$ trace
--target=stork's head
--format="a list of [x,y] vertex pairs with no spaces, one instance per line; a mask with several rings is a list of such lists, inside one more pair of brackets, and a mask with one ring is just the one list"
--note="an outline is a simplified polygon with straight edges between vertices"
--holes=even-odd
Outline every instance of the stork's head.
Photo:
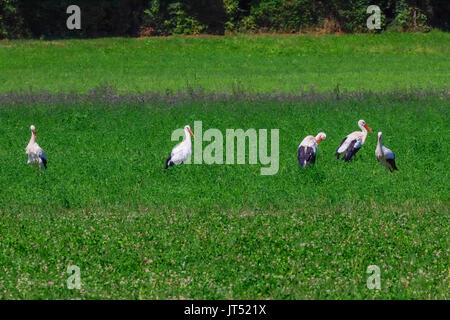
[[368,131],[371,133],[373,132],[371,128],[368,126],[364,120],[360,120],[358,121],[358,125],[360,128],[364,128],[363,127]]
[[32,125],[31,124],[30,129],[33,135],[36,135],[37,134],[36,131],[35,127],[36,126]]
[[320,134],[319,132],[315,138],[317,143],[319,143],[323,140],[326,139],[326,134],[324,132],[320,132]]
[[192,131],[191,130],[190,126],[188,125],[187,124],[184,128],[185,131],[189,132],[192,136],[193,138],[194,136],[194,135]]

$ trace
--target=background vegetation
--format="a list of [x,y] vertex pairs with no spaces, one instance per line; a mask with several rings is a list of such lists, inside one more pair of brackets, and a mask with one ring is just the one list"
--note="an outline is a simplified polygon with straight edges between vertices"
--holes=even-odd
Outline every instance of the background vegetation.
[[73,31],[66,28],[66,9],[74,1],[64,0],[0,0],[0,38],[66,38],[118,36],[142,36],[184,34],[212,34],[260,32],[281,32],[285,33],[302,32],[334,33],[349,32],[369,32],[366,27],[366,21],[369,15],[365,12],[368,6],[374,4],[381,8],[383,30],[400,31],[428,31],[432,28],[449,30],[450,2],[443,0],[395,0],[354,0],[350,1],[338,0],[329,1],[313,0],[190,0],[183,1],[169,0],[79,0],[75,2],[82,9],[82,29]]

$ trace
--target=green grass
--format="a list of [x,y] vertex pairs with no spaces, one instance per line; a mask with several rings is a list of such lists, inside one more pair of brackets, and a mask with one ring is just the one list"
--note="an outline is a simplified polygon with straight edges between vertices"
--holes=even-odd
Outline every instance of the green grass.
[[[163,299],[171,298],[298,299],[310,298],[421,299],[448,299],[449,285],[449,106],[448,94],[414,92],[406,96],[396,95],[406,88],[450,88],[450,34],[433,32],[426,34],[399,34],[324,36],[238,36],[234,37],[64,40],[58,41],[0,41],[0,93],[26,91],[22,98],[10,94],[5,101],[23,101],[17,105],[0,105],[0,298],[60,299],[97,298]],[[169,140],[173,130],[201,120],[204,132],[207,128],[228,129],[280,129],[280,166],[276,176],[260,176],[260,165],[182,165],[163,170],[164,161],[175,143]],[[196,99],[177,100],[176,104],[150,102],[139,105],[89,102],[66,105],[33,103],[33,94],[69,92],[84,93],[103,84],[115,87],[122,93],[145,91],[161,92],[200,87],[208,91],[237,93],[230,100]],[[384,144],[395,152],[399,171],[390,174],[375,159],[376,134],[370,135],[355,161],[347,164],[334,158],[334,153],[343,136],[357,129],[357,120],[364,119],[376,131],[383,131]],[[328,137],[320,144],[316,165],[305,170],[297,167],[297,147],[304,136],[325,131]],[[41,173],[26,165],[25,147],[29,139],[29,125],[36,125],[40,145],[47,151],[49,168]],[[296,92],[312,87],[316,88],[304,102],[291,102],[280,94],[279,100],[245,100],[243,93]],[[381,93],[339,100],[317,92],[333,90],[338,84],[341,91],[363,89]],[[73,263],[81,268],[82,290],[68,290],[66,269]],[[381,270],[381,291],[370,291],[366,286],[368,265],[378,265]]]
[[[193,102],[174,105],[120,106],[77,105],[65,106],[1,107],[0,112],[0,257],[0,298],[139,298],[144,299],[187,298],[282,299],[329,298],[448,299],[449,237],[449,101],[435,96],[407,100],[382,97],[356,101],[329,100],[309,103],[242,102]],[[275,176],[260,176],[260,165],[182,165],[163,170],[164,161],[174,144],[170,139],[172,131],[198,120],[203,121],[203,130],[216,127],[224,133],[227,128],[280,129],[280,169]],[[391,174],[378,164],[374,156],[376,134],[370,135],[355,162],[345,163],[334,158],[334,151],[343,137],[356,129],[358,119],[364,119],[376,131],[384,131],[384,144],[395,152],[399,171]],[[298,167],[296,155],[298,145],[305,135],[325,131],[328,137],[320,144],[316,166],[304,170]],[[49,168],[41,174],[26,165],[25,147],[28,142],[30,123],[36,126],[40,145],[48,152]],[[81,268],[82,290],[67,290],[65,269],[73,263]],[[368,265],[378,265],[381,270],[381,291],[367,290]],[[189,43],[194,40],[171,39],[167,40],[119,40],[142,45],[160,41]],[[242,37],[229,40],[200,40],[199,46],[208,42],[242,41]],[[63,89],[60,84],[48,82],[48,89]],[[93,79],[86,79],[87,85],[77,82],[81,89],[94,83]],[[298,41],[294,37],[278,41]],[[261,38],[270,44],[274,38]]]
[[109,84],[124,92],[149,90],[158,91],[183,89],[187,86],[200,87],[215,91],[230,91],[234,87],[261,92],[276,90],[289,92],[314,87],[320,91],[331,90],[339,85],[341,89],[353,90],[362,89],[381,91],[397,88],[439,88],[448,87],[450,83],[450,34],[440,32],[432,32],[427,34],[399,34],[324,36],[248,36],[195,38],[177,37],[165,38],[72,40],[50,41],[0,41],[0,92],[15,91],[20,89],[47,90],[52,92],[69,91],[84,92],[103,84]]

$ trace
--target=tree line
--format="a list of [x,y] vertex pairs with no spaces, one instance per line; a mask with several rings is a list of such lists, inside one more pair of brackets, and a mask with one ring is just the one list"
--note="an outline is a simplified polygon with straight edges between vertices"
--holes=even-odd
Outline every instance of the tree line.
[[[167,0],[0,0],[0,38],[42,38],[46,39],[65,38],[82,38],[116,36],[161,36],[179,34],[191,35],[202,34],[213,34],[218,35],[238,33],[259,33],[263,32],[286,33],[312,32],[317,33],[354,33],[396,31],[400,32],[409,31],[427,32],[435,27],[447,32],[450,28],[450,0],[424,0],[420,1],[408,0],[278,0],[187,0],[183,1]],[[66,8],[73,3],[81,8],[81,30],[69,30],[66,25],[67,15]],[[366,23],[369,16],[366,8],[371,5],[377,5],[381,10],[381,30],[368,30]]]

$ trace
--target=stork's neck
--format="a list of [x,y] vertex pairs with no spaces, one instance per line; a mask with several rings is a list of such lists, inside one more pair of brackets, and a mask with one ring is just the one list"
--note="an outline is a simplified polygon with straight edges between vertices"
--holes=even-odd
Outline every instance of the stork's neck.
[[383,155],[382,140],[383,139],[379,136],[378,138],[377,147],[378,152],[382,155]]
[[30,141],[29,143],[30,145],[35,143],[36,141],[36,136],[32,131]]
[[187,131],[189,130],[184,130],[185,132],[185,142],[189,144],[190,146],[191,142],[191,137],[189,132]]
[[368,132],[366,128],[364,126],[360,126],[360,127],[362,131],[362,143],[364,144],[365,141],[367,137]]

